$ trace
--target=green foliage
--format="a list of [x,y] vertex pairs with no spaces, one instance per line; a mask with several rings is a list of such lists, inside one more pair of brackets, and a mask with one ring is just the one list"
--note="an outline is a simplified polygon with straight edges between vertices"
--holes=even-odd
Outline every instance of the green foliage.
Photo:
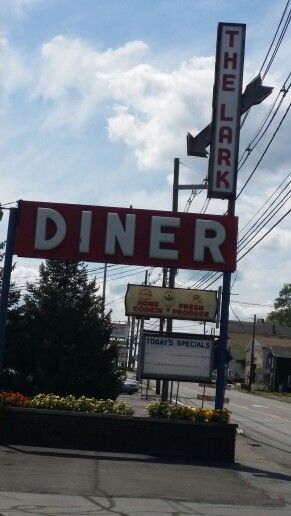
[[27,293],[24,298],[21,319],[14,329],[18,338],[7,346],[5,357],[6,375],[6,384],[18,380],[25,379],[22,385],[23,392],[32,394],[41,392],[46,393],[54,392],[58,395],[91,396],[98,398],[116,398],[120,391],[120,380],[121,372],[117,367],[117,347],[111,345],[109,339],[111,329],[110,314],[103,315],[101,298],[97,293],[96,280],[88,280],[86,267],[81,263],[52,260],[47,260],[39,269],[39,282],[27,285]]
[[169,407],[169,418],[171,419],[192,420],[194,416],[195,418],[195,409],[191,407],[184,405],[174,405],[170,404]]
[[116,402],[112,400],[101,400],[94,398],[88,398],[84,396],[78,397],[71,395],[64,397],[58,396],[54,394],[40,394],[35,396],[29,401],[25,403],[25,407],[46,409],[63,410],[85,412],[90,412],[104,414],[127,415],[133,415],[135,409],[125,402]]
[[195,421],[200,423],[205,422],[210,411],[201,407],[202,408],[196,408],[195,411]]
[[[8,302],[8,323],[9,321],[9,317],[11,317],[11,314],[18,314],[20,310],[19,304],[20,298],[20,290],[15,287],[15,283],[11,282],[9,297]],[[2,284],[3,269],[5,253],[5,242],[0,242],[0,283]],[[0,209],[0,220],[1,222],[3,212]],[[15,264],[14,263],[13,268],[14,269],[15,268]]]
[[166,402],[152,401],[147,405],[146,410],[150,417],[157,418],[179,420],[188,420],[199,423],[208,422],[219,422],[228,423],[230,419],[230,413],[227,409],[217,410],[211,410],[203,408],[195,408],[184,405],[174,405]]
[[218,409],[214,410],[208,410],[207,415],[207,420],[210,422],[219,422],[228,423],[230,419],[230,411],[227,409]]
[[169,404],[165,402],[153,401],[147,405],[146,410],[147,411],[149,416],[155,418],[168,418]]
[[291,283],[287,284],[284,284],[283,288],[279,291],[279,295],[276,299],[274,303],[275,310],[268,314],[267,320],[284,326],[291,326]]
[[0,407],[10,406],[13,407],[21,407],[25,405],[25,404],[29,399],[28,397],[19,392],[5,391],[0,391]]

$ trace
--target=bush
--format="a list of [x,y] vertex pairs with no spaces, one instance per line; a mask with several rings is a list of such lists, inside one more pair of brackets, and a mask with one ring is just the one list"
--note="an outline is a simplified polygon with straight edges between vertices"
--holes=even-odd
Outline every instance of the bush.
[[29,399],[29,397],[24,395],[19,392],[5,391],[1,391],[0,394],[0,407],[9,406],[14,407],[18,407],[25,406],[25,405]]
[[167,416],[171,419],[192,420],[195,418],[195,409],[191,407],[184,405],[171,405],[170,403],[169,408],[169,416]]
[[146,410],[147,411],[149,416],[155,418],[168,418],[169,416],[169,404],[165,402],[153,401],[147,405]]
[[173,405],[166,402],[152,401],[147,405],[146,410],[149,416],[155,418],[169,419],[178,420],[187,420],[194,421],[200,423],[207,422],[219,422],[228,423],[230,419],[230,413],[227,409],[219,410],[211,410],[203,408],[194,408],[189,406],[183,405]]
[[228,423],[230,419],[230,411],[227,409],[218,409],[214,410],[208,410],[207,416],[207,420],[210,422],[219,422]]
[[116,402],[112,400],[99,400],[95,398],[88,398],[84,396],[77,397],[70,395],[63,397],[53,394],[39,394],[31,398],[25,396],[20,393],[6,392],[0,392],[0,406],[22,406],[28,408],[34,408],[56,410],[64,410],[82,412],[87,412],[105,414],[128,415],[134,415],[134,408],[125,402]]
[[200,423],[206,421],[209,412],[207,409],[201,408],[196,408],[195,411],[195,416],[194,414],[195,421]]

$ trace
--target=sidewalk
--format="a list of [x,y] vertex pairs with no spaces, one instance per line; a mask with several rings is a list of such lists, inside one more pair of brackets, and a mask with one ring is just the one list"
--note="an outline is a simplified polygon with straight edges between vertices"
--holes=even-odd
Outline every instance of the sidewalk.
[[[54,516],[65,514],[81,516],[85,515],[158,516],[202,515],[213,516],[286,516],[291,513],[291,473],[273,463],[268,462],[260,453],[260,449],[253,447],[248,439],[238,434],[236,460],[235,465],[207,464],[198,461],[194,463],[153,458],[148,456],[69,450],[61,450],[16,446],[0,446],[0,512],[2,516],[21,516],[28,514]],[[131,395],[120,395],[121,399],[135,406],[137,416],[145,416],[145,406],[153,397],[146,398],[138,393]]]

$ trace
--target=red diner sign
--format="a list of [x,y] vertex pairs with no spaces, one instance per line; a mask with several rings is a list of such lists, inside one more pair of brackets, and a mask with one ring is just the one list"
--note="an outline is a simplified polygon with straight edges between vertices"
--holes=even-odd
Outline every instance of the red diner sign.
[[15,254],[25,257],[110,263],[159,267],[169,267],[233,272],[236,266],[237,218],[233,216],[225,216],[136,209],[24,201],[19,201],[19,218],[16,233]]

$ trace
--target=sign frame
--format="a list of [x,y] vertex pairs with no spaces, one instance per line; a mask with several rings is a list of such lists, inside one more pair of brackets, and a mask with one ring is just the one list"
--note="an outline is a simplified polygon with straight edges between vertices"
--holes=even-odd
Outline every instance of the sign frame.
[[[141,379],[159,379],[171,381],[197,382],[210,381],[214,355],[214,344],[215,336],[211,335],[168,332],[144,331],[142,335],[140,347],[140,355],[138,367],[138,372]],[[144,372],[146,345],[145,338],[151,336],[154,338],[182,339],[189,340],[206,340],[211,342],[209,360],[209,367],[207,376],[199,375],[182,374],[157,373]]]
[[[129,338],[129,324],[127,323],[123,323],[113,322],[111,323],[112,329],[112,331],[110,335],[110,339],[121,340],[128,340]],[[120,330],[120,334],[118,336],[118,330]],[[122,334],[123,332],[123,336]]]
[[[170,318],[180,320],[191,320],[207,322],[216,322],[218,315],[218,291],[214,290],[201,290],[197,289],[173,288],[156,286],[133,284],[128,283],[125,298],[125,315],[129,316],[153,318]],[[196,304],[197,316],[193,315],[193,311],[195,304],[192,299],[192,304],[186,299],[183,304],[181,296],[180,302],[176,301],[174,306],[169,299],[167,308],[167,301],[163,301],[162,296],[159,300],[154,293],[154,300],[150,302],[148,296],[152,295],[151,291],[157,294],[171,296],[179,296],[179,294],[192,295],[196,294],[197,298]],[[128,298],[131,290],[136,289],[145,290],[144,309],[141,305],[138,311],[133,311],[135,307],[129,306],[133,304]],[[205,314],[207,309],[211,312],[208,317],[201,315],[203,309]],[[208,298],[203,301],[199,300],[199,296]],[[135,300],[138,304],[139,299]],[[180,310],[177,309],[180,304]],[[157,307],[157,302],[160,305]]]
[[[216,198],[232,200],[236,199],[236,189],[239,143],[240,121],[244,57],[246,24],[220,22],[218,26],[216,52],[215,75],[213,94],[213,112],[211,128],[211,137],[210,154],[208,172],[208,198]],[[229,35],[229,44],[228,49],[234,48],[235,36],[238,37],[237,47],[237,52],[231,58],[226,50],[226,40]],[[231,62],[237,64],[237,74],[225,73],[229,69],[225,66],[226,62]],[[218,167],[223,168],[223,163],[226,170],[219,170]],[[220,125],[222,121],[228,125]],[[225,131],[221,133],[221,129],[225,129]],[[222,148],[218,146],[222,144]]]
[[183,268],[193,270],[227,271],[231,272],[236,269],[238,219],[234,215],[227,216],[166,211],[55,203],[31,201],[19,201],[19,218],[16,229],[15,254],[24,257],[43,259],[52,259],[160,267]]

